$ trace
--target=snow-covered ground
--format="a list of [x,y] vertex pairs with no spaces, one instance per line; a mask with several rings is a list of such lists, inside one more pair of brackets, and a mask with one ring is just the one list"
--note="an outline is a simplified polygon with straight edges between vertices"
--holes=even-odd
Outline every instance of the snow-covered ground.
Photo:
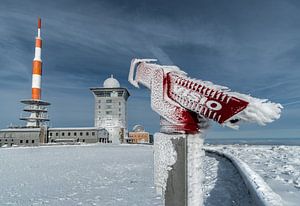
[[249,165],[252,169],[260,175],[272,189],[276,193],[280,195],[285,203],[285,205],[298,206],[300,205],[300,146],[278,146],[256,145],[248,146],[250,145],[227,145],[225,146],[210,146],[209,148],[215,149],[229,153],[239,158]]
[[[60,205],[64,206],[83,205],[118,206],[133,206],[162,205],[162,201],[160,197],[156,195],[154,188],[153,177],[153,146],[126,145],[114,146],[112,145],[88,145],[84,146],[59,146],[16,148],[0,148],[0,205]],[[249,195],[241,178],[231,163],[225,159],[221,157],[213,155],[206,155],[204,162],[204,166],[206,179],[204,183],[205,205],[214,206],[221,206],[241,205],[245,206],[252,205]]]
[[[162,200],[155,192],[153,180],[153,146],[125,145],[118,146],[108,145],[84,145],[79,146],[60,146],[17,148],[0,148],[0,205],[99,205],[103,206],[110,205],[118,206],[133,205],[139,206],[150,205],[162,205]],[[230,153],[246,162],[253,170],[260,174],[275,192],[280,195],[287,205],[299,205],[300,199],[300,146],[261,146],[227,145],[225,146],[209,146],[212,148]],[[205,204],[210,206],[243,205],[253,205],[241,177],[231,163],[224,158],[216,155],[206,154],[204,161],[205,180],[204,184]]]
[[161,205],[161,199],[156,195],[153,183],[153,154],[152,147],[136,146],[88,145],[90,146],[58,146],[44,147],[22,148],[10,148],[0,149],[0,205],[59,205],[63,206],[86,205],[115,206],[134,206]]

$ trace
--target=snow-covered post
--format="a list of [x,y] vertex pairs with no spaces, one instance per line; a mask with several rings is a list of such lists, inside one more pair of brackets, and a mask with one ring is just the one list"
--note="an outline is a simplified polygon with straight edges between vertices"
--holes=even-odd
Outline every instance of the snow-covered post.
[[[203,204],[203,190],[202,185],[203,177],[202,160],[204,155],[203,146],[203,142],[204,132],[197,132],[185,131],[183,125],[173,125],[163,118],[161,118],[161,132],[155,133],[154,138],[154,176],[156,189],[159,194],[162,195],[166,206],[184,206],[188,205],[199,206]],[[206,120],[204,125],[202,122],[201,131],[205,131],[207,127]]]
[[[230,91],[227,87],[216,85],[210,82],[192,79],[186,76],[186,73],[175,66],[168,66],[152,63],[156,59],[133,59],[131,63],[129,78],[129,82],[139,88],[139,83],[145,86],[151,90],[151,108],[161,116],[161,127],[160,132],[154,135],[155,184],[159,192],[164,198],[166,206],[199,206],[203,205],[202,182],[203,178],[202,169],[202,161],[204,154],[202,149],[203,143],[203,137],[209,120],[215,121],[222,125],[237,129],[240,122],[254,122],[263,125],[279,118],[282,107],[281,105],[262,100],[246,95]],[[133,74],[136,68],[136,75]]]

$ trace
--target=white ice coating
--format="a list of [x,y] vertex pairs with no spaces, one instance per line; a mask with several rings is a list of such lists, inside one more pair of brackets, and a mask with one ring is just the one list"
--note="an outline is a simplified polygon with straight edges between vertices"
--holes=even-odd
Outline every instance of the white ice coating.
[[[242,111],[225,121],[222,125],[227,126],[234,129],[238,129],[240,122],[256,123],[260,125],[264,125],[268,123],[272,122],[280,117],[280,114],[283,107],[281,104],[271,102],[266,99],[260,99],[252,97],[252,96],[230,91],[228,87],[217,85],[211,82],[188,78],[186,75],[186,73],[176,66],[170,66],[160,65],[153,63],[148,63],[156,60],[148,59],[133,59],[130,70],[129,81],[134,85],[138,87],[138,83],[142,84],[150,89],[151,89],[152,82],[155,77],[154,75],[156,70],[163,70],[164,75],[169,72],[173,72],[177,74],[187,80],[198,83],[205,86],[206,88],[211,89],[222,92],[229,96],[238,98],[248,102],[248,106]],[[133,80],[135,66],[139,63],[137,70],[137,76],[135,80]],[[234,119],[239,119],[238,123],[232,123],[229,121]],[[172,100],[170,100],[172,104],[176,105],[177,103]],[[168,100],[167,95],[164,94],[164,99]],[[191,104],[190,107],[184,109],[189,109],[193,111]],[[185,95],[190,95],[189,93],[185,93],[182,97],[186,97]],[[161,91],[162,94],[165,91]]]
[[173,134],[155,133],[154,138],[154,181],[156,188],[157,193],[163,197],[163,200],[165,194],[169,172],[177,160],[177,154],[175,150],[173,145],[172,140],[179,138],[187,138],[187,176],[187,193],[188,205],[193,206],[203,206],[203,179],[204,181],[203,166],[204,150],[202,149],[203,145],[203,133],[193,135],[189,134]]
[[157,194],[164,196],[166,188],[168,176],[168,172],[172,169],[171,166],[175,164],[177,159],[177,154],[173,146],[171,139],[177,138],[176,137],[176,135],[171,135],[160,133],[155,133],[154,136],[155,141],[154,142],[154,183],[156,188]]
[[[193,105],[181,106],[176,101],[169,99],[165,92],[166,92],[166,87],[163,83],[165,75],[169,72],[173,72],[183,77],[183,79],[204,85],[207,89],[211,89],[226,94],[231,97],[235,97],[243,100],[249,103],[245,109],[224,122],[223,125],[236,129],[238,128],[238,124],[229,122],[230,120],[237,119],[242,120],[238,122],[245,122],[256,123],[260,125],[264,125],[278,119],[283,108],[281,104],[273,103],[265,99],[260,99],[252,97],[249,95],[242,94],[235,92],[231,92],[229,88],[211,83],[212,82],[193,79],[188,78],[185,72],[174,66],[163,66],[151,63],[152,59],[133,59],[131,63],[129,78],[129,81],[137,88],[139,83],[152,90],[151,95],[151,105],[154,110],[167,120],[172,123],[171,119],[176,119],[171,114],[176,115],[180,114],[178,110],[173,110],[178,106],[183,109],[188,109],[193,111]],[[177,160],[177,155],[171,140],[172,138],[185,136],[181,135],[156,133],[154,136],[154,179],[156,188],[158,193],[164,196],[166,189],[169,171],[170,171]],[[202,161],[204,154],[202,149],[203,139],[199,137],[200,138],[188,138],[188,147],[187,168],[188,178],[187,182],[188,198],[188,205],[193,206],[199,206],[203,205],[203,176]],[[134,73],[135,67],[138,63],[136,77],[134,80]],[[190,95],[189,93],[185,93],[185,95]],[[169,104],[166,103],[170,100]]]
[[[233,117],[231,119],[237,118],[243,120],[241,121],[252,123],[256,123],[263,126],[274,121],[275,120],[280,118],[280,114],[283,107],[281,104],[271,102],[266,99],[260,99],[252,97],[249,95],[242,94],[235,92],[229,92],[230,94],[231,95],[249,102],[249,104],[244,110]],[[232,124],[228,123],[230,122],[226,122],[223,124],[230,127]],[[238,128],[238,125],[236,125],[232,128]]]
[[[253,97],[249,95],[243,94],[237,92],[233,92],[227,87],[219,85],[213,84],[212,82],[193,79],[193,81],[198,82],[198,83],[206,86],[207,87],[212,89],[221,91],[230,96],[238,98],[248,102],[249,103],[247,107],[242,111],[232,117],[222,124],[223,126],[227,126],[234,129],[238,129],[239,128],[239,123],[241,122],[256,123],[262,126],[263,126],[274,121],[275,120],[280,118],[280,114],[283,107],[281,104],[277,103],[270,102],[269,100],[265,99],[260,99]],[[238,119],[242,120],[238,122],[238,124],[233,124],[228,121],[232,119]]]
[[191,206],[202,206],[203,204],[203,183],[204,179],[203,168],[203,161],[205,154],[203,148],[203,135],[204,134],[200,133],[199,134],[191,135],[187,135],[188,141],[188,151],[187,155],[188,169],[187,168],[188,174],[188,205]]

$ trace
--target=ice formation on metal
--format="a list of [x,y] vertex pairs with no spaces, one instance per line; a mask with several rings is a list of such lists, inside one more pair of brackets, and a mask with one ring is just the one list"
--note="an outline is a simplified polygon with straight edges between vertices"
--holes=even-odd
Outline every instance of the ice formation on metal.
[[164,196],[165,193],[168,176],[168,172],[172,169],[172,165],[174,165],[177,159],[177,155],[171,140],[175,138],[173,137],[175,136],[161,133],[155,133],[155,137],[154,152],[155,150],[154,157],[154,180],[156,188],[157,193],[160,195]]
[[202,161],[205,155],[203,148],[203,143],[204,139],[199,136],[204,134],[197,134],[195,135],[189,135],[187,139],[187,161],[188,165],[187,169],[188,175],[188,187],[187,185],[188,191],[188,205],[193,206],[203,205],[203,186],[202,182],[204,181],[203,166],[203,161]]
[[[152,109],[157,112],[165,119],[174,125],[179,125],[178,130],[186,131],[188,133],[194,133],[198,131],[197,120],[198,116],[218,122],[219,124],[233,128],[238,128],[239,122],[248,122],[257,123],[261,125],[271,122],[280,117],[280,112],[283,107],[279,104],[273,103],[268,101],[255,98],[248,95],[232,92],[226,87],[214,84],[210,82],[193,79],[187,77],[185,72],[181,71],[177,66],[163,66],[153,63],[154,59],[132,59],[129,80],[137,88],[139,83],[145,86],[151,90],[152,105]],[[136,68],[136,74],[134,79],[134,71]]]
[[[208,120],[212,120],[222,125],[234,128],[238,128],[238,124],[243,121],[248,122],[253,122],[263,125],[279,118],[282,107],[280,104],[273,103],[266,100],[262,100],[246,95],[230,91],[227,87],[219,86],[207,81],[192,79],[186,76],[186,73],[175,66],[164,66],[152,63],[156,59],[133,59],[131,63],[129,78],[129,82],[138,88],[140,83],[151,90],[151,108],[161,116],[161,133],[155,133],[155,140],[154,154],[155,158],[155,184],[161,193],[166,196],[165,202],[167,206],[176,204],[180,202],[178,205],[185,204],[193,206],[199,206],[203,204],[203,191],[202,184],[203,180],[202,167],[203,152],[202,148],[203,144],[203,132],[208,126]],[[185,149],[174,149],[174,145],[180,145],[171,141],[177,138],[184,138],[186,147]],[[177,164],[177,158],[181,159],[183,157],[187,159],[179,167]],[[183,182],[177,180],[182,178],[185,178],[186,189],[182,191]],[[171,186],[167,185],[168,176],[172,179]],[[181,204],[182,199],[187,199],[187,202]],[[186,153],[181,152],[186,149]]]

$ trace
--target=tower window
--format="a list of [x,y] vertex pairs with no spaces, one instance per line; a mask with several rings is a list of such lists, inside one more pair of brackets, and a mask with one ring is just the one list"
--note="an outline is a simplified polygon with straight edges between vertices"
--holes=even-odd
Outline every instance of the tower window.
[[89,132],[86,132],[86,135],[89,136]]
[[74,136],[77,136],[77,134],[78,133],[74,132]]
[[48,135],[52,136],[52,132]]
[[107,116],[108,115],[112,114],[112,111],[106,111]]
[[82,134],[84,133],[80,132],[80,136],[84,135]]
[[92,132],[92,136],[95,136],[95,132]]
[[20,140],[20,144],[24,143],[23,142],[23,140]]
[[29,143],[28,139],[27,141],[26,139],[26,143]]
[[56,136],[58,136],[58,132],[56,132]]
[[64,132],[62,132],[62,136],[64,136]]
[[72,135],[70,134],[72,133],[68,132],[68,136]]
[[32,140],[32,144],[33,143],[36,141]]

